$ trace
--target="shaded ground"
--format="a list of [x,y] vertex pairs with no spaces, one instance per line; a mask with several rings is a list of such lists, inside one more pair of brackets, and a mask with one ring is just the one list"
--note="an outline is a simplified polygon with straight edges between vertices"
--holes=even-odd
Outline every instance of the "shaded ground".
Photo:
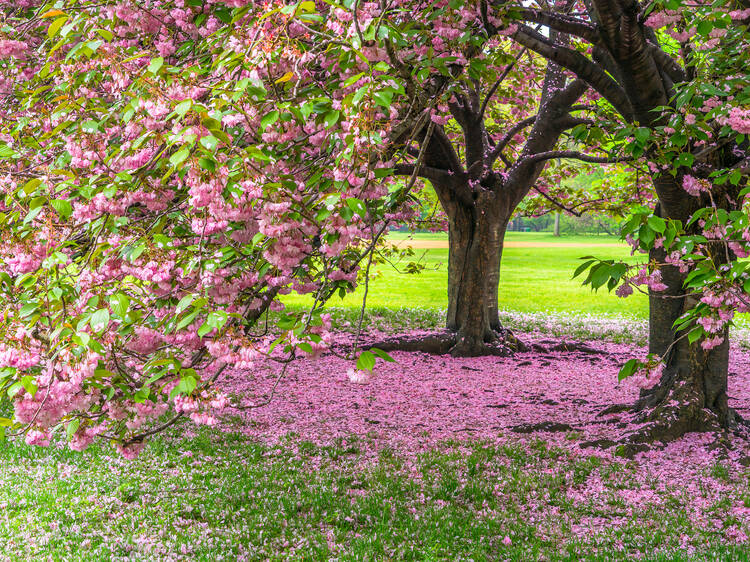
[[[549,438],[571,442],[560,426],[545,433],[543,423],[564,424],[577,433],[573,442],[617,437],[627,420],[620,414],[601,416],[602,410],[615,403],[634,403],[639,389],[628,380],[618,383],[617,374],[622,363],[641,352],[639,348],[625,344],[587,342],[588,346],[602,353],[568,352],[561,351],[520,353],[513,357],[454,358],[416,353],[393,352],[394,363],[379,362],[367,384],[352,384],[346,374],[352,363],[332,356],[294,362],[277,388],[277,398],[269,406],[240,413],[253,423],[242,430],[271,443],[290,431],[317,443],[348,435],[375,436],[385,445],[415,451],[444,439],[462,437],[491,438],[508,431],[545,434]],[[730,405],[747,417],[750,413],[750,353],[735,348],[732,354],[730,385]],[[223,382],[231,392],[243,396],[246,404],[260,401],[276,380],[277,368],[266,365],[250,380],[243,374]],[[545,337],[524,335],[526,343],[545,342]],[[737,442],[738,450],[744,450],[744,443]]]
[[[603,409],[614,403],[633,402],[639,391],[630,381],[617,382],[617,373],[622,362],[643,350],[633,345],[587,342],[603,354],[554,352],[520,354],[512,358],[451,358],[412,353],[392,353],[396,363],[379,363],[369,383],[355,385],[347,376],[348,363],[334,356],[294,363],[278,387],[278,398],[268,407],[238,413],[242,432],[265,443],[280,443],[293,434],[293,440],[323,445],[331,442],[366,441],[362,462],[374,461],[384,450],[413,459],[447,443],[483,444],[490,447],[556,447],[580,462],[604,463],[609,469],[595,470],[576,484],[562,486],[567,500],[586,506],[589,514],[570,522],[566,532],[557,527],[556,518],[568,516],[538,497],[522,509],[540,523],[556,528],[562,540],[593,540],[596,535],[628,532],[634,517],[661,510],[666,521],[682,518],[694,529],[679,536],[686,553],[701,551],[693,532],[713,532],[720,544],[746,544],[750,533],[750,496],[747,489],[750,442],[734,437],[731,450],[713,448],[713,436],[693,433],[661,450],[640,453],[632,462],[616,457],[616,449],[582,448],[581,444],[598,439],[615,439],[629,428],[622,415],[599,416]],[[731,355],[730,405],[746,417],[750,415],[750,353],[734,348]],[[254,380],[229,379],[223,382],[228,389],[258,401],[275,379],[276,368],[268,368]],[[540,341],[542,337],[525,334],[525,342]],[[567,470],[552,465],[545,470]],[[619,471],[627,467],[625,480]]]

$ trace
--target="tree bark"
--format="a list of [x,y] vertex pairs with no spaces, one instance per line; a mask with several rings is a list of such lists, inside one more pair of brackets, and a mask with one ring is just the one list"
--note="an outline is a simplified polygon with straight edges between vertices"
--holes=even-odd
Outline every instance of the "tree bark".
[[448,212],[449,222],[448,307],[446,327],[458,335],[453,355],[470,356],[480,355],[486,353],[486,344],[496,341],[502,331],[498,310],[498,292],[500,264],[504,237],[510,217],[495,205],[491,194],[483,194],[472,205],[454,204]]
[[[649,351],[662,357],[664,366],[660,380],[654,388],[642,391],[635,409],[642,412],[641,420],[649,424],[630,435],[627,446],[636,447],[642,443],[669,442],[689,432],[720,431],[734,428],[739,418],[728,405],[729,332],[726,328],[714,336],[723,337],[723,343],[706,351],[702,346],[703,338],[690,344],[686,331],[676,331],[673,326],[678,318],[697,304],[697,297],[686,292],[683,285],[687,275],[674,266],[661,267],[662,281],[668,288],[659,292],[649,291]],[[653,180],[661,199],[654,212],[659,216],[686,221],[696,208],[705,204],[694,198],[678,198],[670,195],[680,188],[678,179],[657,175]],[[652,249],[649,255],[651,261],[664,263],[666,255],[663,249]],[[718,265],[727,261],[725,253],[719,246],[712,252]]]

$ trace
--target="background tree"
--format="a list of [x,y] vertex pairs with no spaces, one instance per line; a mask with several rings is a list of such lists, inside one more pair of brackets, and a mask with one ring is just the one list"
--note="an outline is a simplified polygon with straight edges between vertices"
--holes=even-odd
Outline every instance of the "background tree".
[[[565,191],[559,183],[573,168],[557,165],[543,183],[540,179],[548,160],[577,158],[590,162],[610,162],[608,155],[582,154],[577,150],[575,141],[563,142],[560,150],[555,150],[564,131],[592,123],[584,114],[591,107],[581,101],[587,88],[582,80],[570,80],[562,69],[551,62],[543,72],[537,58],[528,56],[526,48],[508,52],[504,41],[489,40],[479,48],[471,44],[463,48],[468,62],[437,103],[430,123],[420,123],[412,135],[414,146],[406,146],[412,160],[395,164],[395,173],[405,176],[418,176],[429,181],[447,218],[449,237],[447,333],[415,338],[408,336],[377,344],[384,349],[410,349],[457,355],[507,354],[519,344],[514,337],[503,330],[498,316],[498,287],[504,235],[513,213],[536,184],[554,184],[558,196]],[[482,13],[466,10],[461,12],[468,26],[481,26]],[[396,46],[389,44],[389,57],[394,68],[403,68]],[[538,192],[547,194],[548,186],[537,185]],[[555,197],[548,195],[548,201],[555,202]]]

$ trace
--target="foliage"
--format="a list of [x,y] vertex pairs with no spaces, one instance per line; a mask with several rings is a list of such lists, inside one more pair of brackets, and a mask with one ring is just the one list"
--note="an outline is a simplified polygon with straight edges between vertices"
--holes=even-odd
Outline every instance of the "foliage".
[[[372,247],[403,199],[400,189],[389,190],[387,159],[395,152],[387,143],[398,121],[423,115],[413,99],[401,115],[398,100],[406,94],[375,37],[397,45],[410,57],[410,72],[424,78],[423,53],[432,38],[397,29],[404,12],[396,8],[392,20],[367,14],[367,22],[352,21],[351,8],[303,2],[283,4],[176,2],[70,2],[59,7],[31,1],[2,3],[6,16],[0,48],[5,98],[0,147],[4,178],[0,231],[5,242],[0,286],[4,315],[0,390],[15,401],[15,418],[1,421],[34,444],[48,444],[51,430],[65,429],[75,450],[85,448],[97,435],[115,441],[125,455],[134,456],[147,436],[186,414],[198,423],[215,423],[214,413],[227,403],[226,397],[212,392],[212,383],[226,366],[250,369],[262,355],[317,354],[326,344],[326,321],[316,306],[335,292],[353,288],[360,259]],[[280,307],[277,297],[292,290],[316,295],[312,313],[285,315],[270,332],[257,322],[265,312]],[[155,428],[154,420],[170,412],[176,415]],[[431,17],[437,22],[452,18],[440,11]],[[334,39],[347,28],[347,41]]]

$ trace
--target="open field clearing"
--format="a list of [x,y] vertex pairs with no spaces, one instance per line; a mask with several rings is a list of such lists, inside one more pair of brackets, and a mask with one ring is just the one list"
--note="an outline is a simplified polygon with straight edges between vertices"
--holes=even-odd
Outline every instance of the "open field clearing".
[[[623,300],[603,289],[597,292],[581,285],[582,278],[571,279],[583,256],[591,255],[605,259],[623,259],[632,263],[645,260],[642,255],[630,256],[630,249],[612,236],[587,236],[555,237],[548,233],[508,233],[507,245],[504,250],[500,276],[499,299],[500,307],[509,310],[532,312],[543,310],[567,313],[599,313],[643,317],[647,316],[647,298],[640,293]],[[367,301],[369,307],[413,307],[446,309],[447,305],[447,237],[443,234],[417,234],[409,243],[414,249],[414,255],[389,263],[384,263],[373,268]],[[343,300],[336,296],[329,301],[331,306],[355,307],[361,305],[363,285],[356,292],[346,295]],[[425,267],[420,273],[412,274],[402,273],[410,261],[421,263]],[[290,294],[284,301],[290,304],[299,305],[311,302],[309,298]],[[388,239],[403,245],[408,244],[402,233],[392,233]],[[419,249],[416,244],[439,246]]]

